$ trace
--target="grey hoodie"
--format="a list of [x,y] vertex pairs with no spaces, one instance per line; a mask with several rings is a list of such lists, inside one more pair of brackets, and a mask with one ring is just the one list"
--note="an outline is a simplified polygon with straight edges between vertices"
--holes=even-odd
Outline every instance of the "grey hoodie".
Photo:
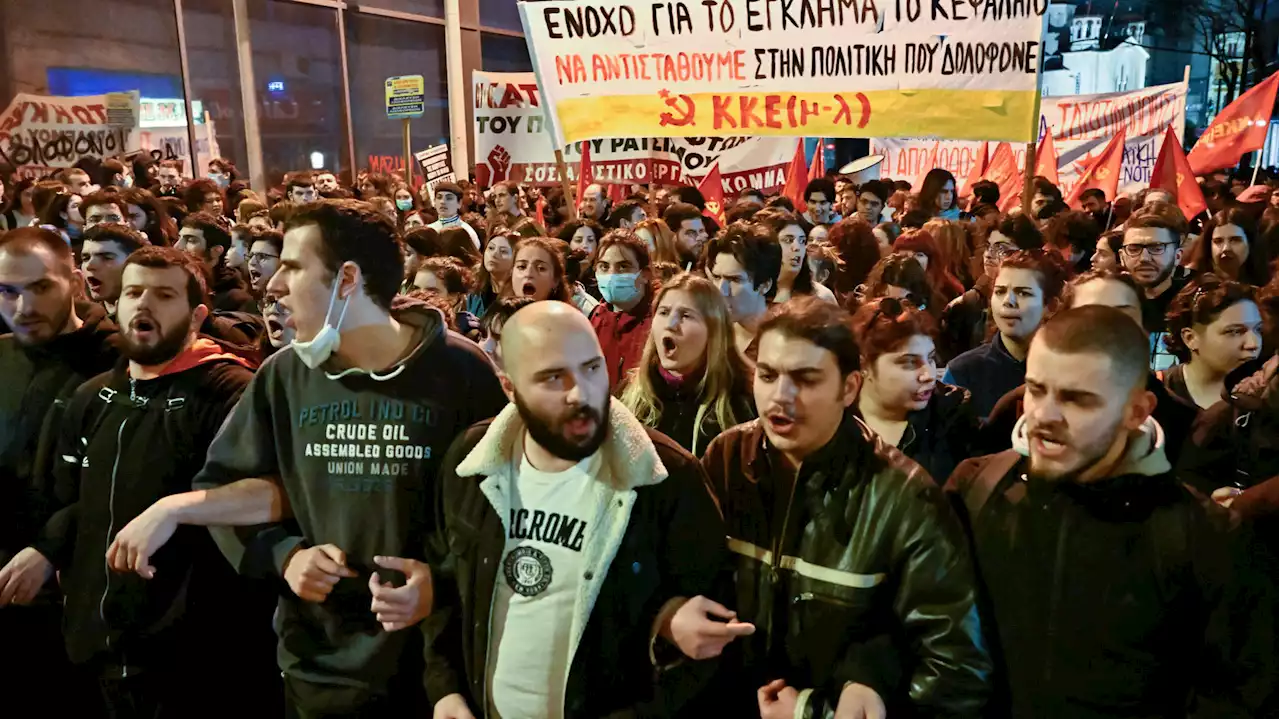
[[282,484],[294,517],[290,522],[235,530],[214,529],[215,538],[231,563],[247,575],[283,574],[283,562],[296,547],[332,544],[342,549],[357,577],[340,580],[323,604],[305,602],[286,589],[281,596],[275,622],[279,639],[278,658],[285,677],[324,688],[322,697],[294,697],[305,707],[314,704],[329,711],[350,711],[385,693],[404,651],[419,628],[386,633],[370,610],[369,577],[376,570],[385,582],[391,574],[372,563],[376,555],[427,560],[426,542],[434,523],[430,508],[439,461],[455,436],[474,423],[498,414],[506,402],[492,366],[476,344],[446,329],[441,313],[422,304],[395,310],[396,319],[421,330],[421,342],[406,358],[384,373],[338,372],[331,361],[315,371],[305,366],[291,348],[281,349],[262,366],[211,445],[205,466],[193,483],[197,489],[221,486],[248,477],[275,478]]
[[[1113,476],[1132,475],[1154,476],[1170,472],[1172,467],[1166,455],[1164,430],[1153,417],[1148,417],[1138,430],[1131,432],[1122,461],[1109,475]],[[1018,419],[1012,434],[1012,447],[1019,455],[1030,456],[1029,442],[1027,436],[1027,421],[1025,415]]]

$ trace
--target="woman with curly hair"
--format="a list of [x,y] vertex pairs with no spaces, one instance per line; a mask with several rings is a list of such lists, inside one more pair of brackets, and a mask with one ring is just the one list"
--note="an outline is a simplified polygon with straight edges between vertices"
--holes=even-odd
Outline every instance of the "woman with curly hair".
[[663,284],[656,296],[653,320],[638,366],[629,373],[620,391],[620,399],[642,423],[657,429],[697,456],[721,431],[755,417],[746,368],[734,348],[732,321],[723,295],[708,279],[684,272]]
[[605,231],[600,224],[590,219],[579,218],[566,223],[556,231],[556,237],[568,244],[571,250],[581,250],[589,256],[593,256]]
[[223,189],[210,179],[197,179],[188,184],[182,191],[182,200],[188,214],[193,214],[197,212],[205,212],[218,217],[223,217],[225,206],[225,195]]
[[1163,372],[1162,378],[1171,394],[1195,407],[1206,410],[1222,400],[1226,377],[1238,367],[1259,357],[1262,349],[1263,323],[1255,287],[1209,274],[1204,274],[1181,290],[1171,302],[1166,315],[1168,330],[1164,337],[1167,349],[1182,362]]

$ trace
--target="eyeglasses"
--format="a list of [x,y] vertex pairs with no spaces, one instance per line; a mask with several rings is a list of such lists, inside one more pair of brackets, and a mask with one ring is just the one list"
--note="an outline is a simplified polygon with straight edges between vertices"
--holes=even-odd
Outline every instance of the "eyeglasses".
[[987,244],[983,255],[995,258],[1002,259],[1011,255],[1018,250],[1016,247],[1005,243]]
[[280,256],[267,253],[257,252],[259,253],[251,253],[247,255],[247,261],[261,263],[269,259],[279,259]]
[[895,321],[899,318],[910,308],[914,308],[919,311],[925,311],[927,305],[913,293],[907,293],[905,297],[900,299],[895,297],[884,297],[879,300],[877,309],[867,326],[873,326],[877,320],[883,317],[891,321]]
[[1147,244],[1137,243],[1122,246],[1121,250],[1125,256],[1135,259],[1140,258],[1145,251],[1150,253],[1151,257],[1156,258],[1164,256],[1170,248],[1180,243],[1170,242],[1168,243],[1155,243]]
[[269,314],[279,306],[279,298],[271,296],[265,296],[259,303],[260,313],[263,315]]

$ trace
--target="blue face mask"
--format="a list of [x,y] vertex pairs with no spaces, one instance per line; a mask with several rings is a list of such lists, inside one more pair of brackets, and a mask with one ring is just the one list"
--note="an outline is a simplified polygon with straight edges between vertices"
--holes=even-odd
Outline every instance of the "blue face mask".
[[211,172],[209,175],[209,179],[213,180],[219,187],[225,189],[229,184],[229,178],[224,174]]
[[602,274],[597,276],[598,285],[603,299],[612,305],[628,304],[639,298],[642,292],[636,285],[640,273],[618,273],[616,274]]
[[394,201],[397,209],[403,212],[406,212],[413,209],[413,204],[412,200],[404,199],[398,199]]

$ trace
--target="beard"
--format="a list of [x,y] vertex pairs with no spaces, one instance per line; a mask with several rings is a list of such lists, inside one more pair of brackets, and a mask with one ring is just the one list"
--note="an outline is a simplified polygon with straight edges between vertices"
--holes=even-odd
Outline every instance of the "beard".
[[1052,463],[1037,460],[1034,452],[1031,453],[1028,473],[1031,477],[1050,483],[1068,483],[1097,466],[1110,452],[1116,433],[1123,430],[1117,425],[1112,431],[1101,433],[1096,438],[1081,446],[1072,445],[1073,452],[1078,459],[1065,466],[1060,462]]
[[144,366],[151,366],[168,362],[177,356],[185,348],[188,331],[188,327],[184,325],[177,325],[166,331],[153,318],[152,323],[158,330],[158,338],[151,344],[140,343],[136,340],[132,327],[127,327],[120,332],[119,353],[126,359]]
[[[68,303],[50,317],[40,316],[36,317],[47,322],[47,328],[41,328],[40,333],[34,335],[15,330],[13,333],[16,341],[23,346],[32,347],[42,346],[56,339],[67,325],[74,310],[74,304]],[[14,325],[30,320],[32,316],[15,316]]]
[[[559,458],[577,462],[594,455],[608,435],[608,427],[603,410],[583,405],[570,411],[562,416],[550,419],[542,417],[526,404],[517,390],[514,394],[517,409],[531,438],[539,445]],[[564,428],[567,422],[581,418],[590,418],[596,422],[596,431],[584,441],[576,442],[565,436]]]

